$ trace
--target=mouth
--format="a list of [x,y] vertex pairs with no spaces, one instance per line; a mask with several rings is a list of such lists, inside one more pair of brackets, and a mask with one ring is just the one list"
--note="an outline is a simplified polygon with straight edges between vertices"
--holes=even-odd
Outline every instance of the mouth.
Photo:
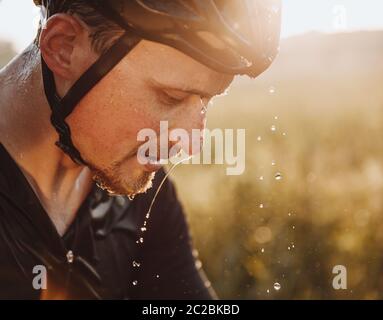
[[139,164],[143,167],[146,172],[155,172],[162,168],[163,165],[167,163],[167,161],[163,159],[160,159],[155,157],[151,157],[147,155],[143,155],[137,152],[136,151],[135,157]]
[[147,163],[143,165],[145,171],[150,172],[155,172],[162,168],[163,164],[164,164],[162,159],[147,158]]
[[134,154],[139,164],[143,167],[145,171],[150,172],[154,172],[160,169],[165,165],[169,163],[169,160],[182,154],[182,146],[176,147],[173,146],[164,152],[164,150],[157,150],[157,156],[150,155],[148,150],[144,153],[140,152],[137,150]]

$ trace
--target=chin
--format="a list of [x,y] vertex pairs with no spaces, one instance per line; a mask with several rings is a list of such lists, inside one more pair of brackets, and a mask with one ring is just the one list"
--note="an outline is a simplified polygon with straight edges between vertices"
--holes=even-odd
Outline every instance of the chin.
[[148,172],[139,168],[131,169],[130,166],[124,166],[116,165],[106,169],[91,168],[93,179],[99,187],[107,191],[111,195],[117,195],[133,197],[138,194],[145,192],[152,187],[152,181],[155,176],[155,172]]
[[111,195],[117,195],[133,197],[138,194],[145,192],[152,187],[152,180],[154,179],[155,173],[151,173],[143,172],[143,174],[139,177],[132,178],[110,177],[104,175],[96,174],[93,177],[94,180],[100,188],[107,191]]

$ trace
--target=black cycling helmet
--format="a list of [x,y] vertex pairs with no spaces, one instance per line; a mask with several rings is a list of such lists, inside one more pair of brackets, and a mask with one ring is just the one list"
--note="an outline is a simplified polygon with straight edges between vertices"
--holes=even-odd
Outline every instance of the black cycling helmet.
[[[57,96],[52,73],[42,59],[42,63],[45,92],[52,110],[52,122],[59,134],[60,139],[57,145],[63,149],[74,161],[87,165],[71,142],[70,129],[64,120],[84,96],[104,76],[132,49],[132,34],[139,39],[146,39],[171,46],[181,51],[210,68],[223,73],[248,75],[254,78],[267,69],[274,59],[278,51],[281,20],[281,0],[90,0],[89,4],[101,14],[110,19],[126,30],[126,34],[121,37],[94,65],[89,68],[62,99]],[[38,6],[47,7],[50,1],[59,0],[33,0]]]

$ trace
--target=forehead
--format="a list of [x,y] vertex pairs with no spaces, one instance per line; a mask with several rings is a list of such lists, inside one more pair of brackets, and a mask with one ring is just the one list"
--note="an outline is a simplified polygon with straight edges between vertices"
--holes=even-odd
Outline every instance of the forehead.
[[233,76],[217,72],[209,68],[179,51],[171,47],[150,41],[143,40],[136,46],[124,60],[129,69],[140,77],[145,78],[159,84],[169,87],[173,87],[183,89],[208,92],[214,95],[223,92],[229,85],[233,79]]

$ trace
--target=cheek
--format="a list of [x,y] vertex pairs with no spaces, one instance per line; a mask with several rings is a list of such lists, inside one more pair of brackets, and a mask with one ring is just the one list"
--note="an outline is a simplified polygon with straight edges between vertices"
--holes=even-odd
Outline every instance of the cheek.
[[120,159],[143,142],[137,142],[137,135],[140,130],[144,128],[151,128],[155,129],[159,124],[159,116],[155,111],[153,103],[153,98],[148,95],[138,95],[137,92],[141,92],[145,93],[145,90],[129,90],[125,89],[117,92],[105,92],[104,90],[102,95],[96,94],[90,94],[84,98],[67,120],[71,128],[73,142],[80,151],[83,157],[100,166],[107,166],[112,162]]

